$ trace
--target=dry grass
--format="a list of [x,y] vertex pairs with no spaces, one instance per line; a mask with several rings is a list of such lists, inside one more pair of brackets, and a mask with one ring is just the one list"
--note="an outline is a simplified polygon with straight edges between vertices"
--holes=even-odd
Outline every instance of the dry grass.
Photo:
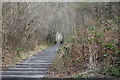
[[7,68],[15,66],[15,64],[23,62],[23,61],[32,56],[35,54],[37,54],[37,53],[42,51],[43,50],[49,46],[47,45],[39,45],[41,46],[37,46],[34,50],[26,52],[24,51],[19,52],[20,56],[19,54],[19,57],[16,55],[11,54],[14,52],[7,51],[7,50],[2,52],[3,55],[1,56],[5,59],[2,59],[2,68]]
[[[97,28],[96,30],[97,34],[96,33],[94,34],[90,32],[92,31],[87,31],[85,36],[87,37],[85,38],[79,33],[84,33],[84,29],[82,32],[82,30],[76,34],[75,41],[69,42],[63,45],[62,46],[60,52],[59,50],[59,54],[54,61],[50,68],[48,77],[53,78],[67,78],[75,75],[76,77],[76,74],[80,74],[82,78],[83,77],[99,77],[97,78],[106,77],[110,77],[112,76],[108,76],[102,75],[98,73],[100,69],[100,68],[104,66],[109,67],[113,65],[115,65],[115,63],[113,63],[116,57],[119,57],[114,55],[114,53],[118,50],[118,46],[116,45],[118,42],[118,34],[117,30],[112,29],[105,31],[101,28]],[[100,39],[102,42],[102,44],[109,44],[110,42],[110,46],[105,47],[106,46],[101,46],[101,44],[97,43]],[[103,38],[97,38],[94,36],[98,36],[98,33],[102,34],[101,37]],[[92,59],[92,63],[90,62],[90,54],[94,55],[91,57]],[[91,39],[90,41],[86,41],[86,38],[87,38],[91,38]],[[103,53],[105,53],[110,56],[105,57]],[[114,47],[110,49],[108,48],[111,46],[113,45]],[[92,40],[92,37],[93,38],[95,39]],[[84,48],[83,46],[84,43]],[[115,50],[114,48],[115,46]],[[100,75],[102,76],[99,76]]]

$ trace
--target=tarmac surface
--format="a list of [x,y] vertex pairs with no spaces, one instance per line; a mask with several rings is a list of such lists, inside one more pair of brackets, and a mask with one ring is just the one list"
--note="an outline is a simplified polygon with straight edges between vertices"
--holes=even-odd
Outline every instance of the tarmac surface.
[[57,54],[58,48],[59,50],[59,45],[57,45],[59,44],[55,45],[46,49],[45,50],[34,55],[26,60],[22,63],[16,65],[15,67],[11,68],[10,68],[3,70],[2,75],[2,80],[44,80],[44,77],[47,76],[48,69],[50,65],[51,63],[52,65],[52,62]]

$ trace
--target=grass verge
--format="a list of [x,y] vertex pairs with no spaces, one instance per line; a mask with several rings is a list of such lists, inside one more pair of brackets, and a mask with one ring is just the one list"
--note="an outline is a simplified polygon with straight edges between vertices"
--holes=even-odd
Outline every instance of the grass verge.
[[[7,56],[7,60],[2,62],[2,67],[3,69],[11,67],[14,67],[15,65],[24,61],[28,58],[34,55],[34,54],[38,54],[36,53],[40,52],[48,47],[50,45],[41,45],[39,46],[35,46],[37,47],[33,50],[27,52],[23,51],[21,51],[19,52],[19,56],[15,56],[15,58],[12,54],[11,56],[9,55]],[[14,58],[14,59],[13,60],[13,58]]]

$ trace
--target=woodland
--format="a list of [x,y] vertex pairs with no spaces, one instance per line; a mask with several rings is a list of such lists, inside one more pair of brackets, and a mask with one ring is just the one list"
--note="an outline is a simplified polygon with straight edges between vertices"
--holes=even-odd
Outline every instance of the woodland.
[[59,77],[66,78],[76,78],[99,77],[120,77],[120,38],[119,36],[120,32],[119,27],[120,29],[120,12],[119,14],[120,8],[120,3],[118,2],[91,2],[93,3],[85,2],[76,2],[78,3],[73,2],[69,3],[70,2],[59,2],[55,3],[45,2],[42,3],[38,2],[3,2],[2,5],[2,60],[2,68],[7,68],[12,66],[19,62],[20,62],[27,58],[31,56],[36,52],[41,51],[50,46],[55,44],[54,43],[55,33],[58,31],[64,34],[64,40],[59,49],[58,54],[58,55],[51,66],[49,70],[49,74],[48,77],[53,78]]

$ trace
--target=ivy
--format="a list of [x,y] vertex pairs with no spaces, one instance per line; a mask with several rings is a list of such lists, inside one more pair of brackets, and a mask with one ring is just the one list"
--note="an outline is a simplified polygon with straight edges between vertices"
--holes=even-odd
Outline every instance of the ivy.
[[103,34],[101,33],[96,33],[95,36],[97,38],[102,38],[103,36]]
[[16,51],[23,51],[25,49],[21,48],[16,48]]
[[105,44],[104,47],[111,50],[115,50],[116,48],[114,45],[110,44]]
[[109,56],[109,54],[105,52],[102,52],[104,53],[100,53],[105,57]]
[[117,51],[113,54],[117,55],[120,55],[120,51]]

